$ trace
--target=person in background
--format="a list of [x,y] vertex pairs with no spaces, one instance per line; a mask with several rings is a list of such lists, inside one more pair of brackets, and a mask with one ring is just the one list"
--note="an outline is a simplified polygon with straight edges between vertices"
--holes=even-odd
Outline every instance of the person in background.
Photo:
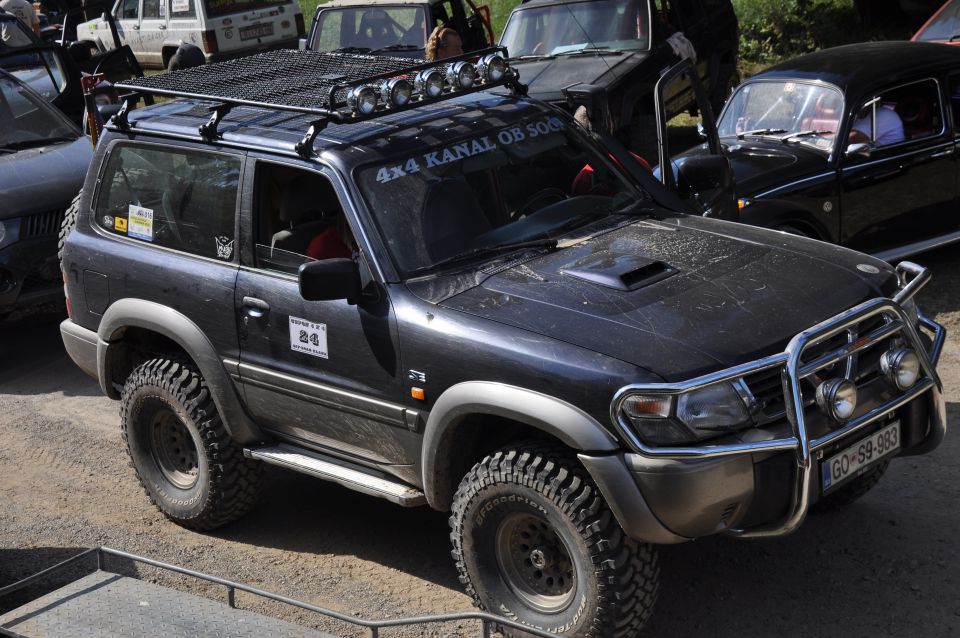
[[463,54],[462,41],[457,31],[449,27],[441,26],[437,26],[429,36],[426,47],[426,59],[429,61],[435,61]]
[[[22,22],[36,33],[40,33],[40,26],[39,19],[31,3],[26,0],[0,0],[0,8],[16,16]],[[20,45],[12,44],[11,46],[24,46]]]

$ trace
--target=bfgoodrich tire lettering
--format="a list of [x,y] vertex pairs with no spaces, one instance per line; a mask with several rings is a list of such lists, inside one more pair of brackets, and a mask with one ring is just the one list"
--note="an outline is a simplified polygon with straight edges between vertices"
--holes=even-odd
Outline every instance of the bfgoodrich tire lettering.
[[202,376],[188,364],[162,359],[152,359],[136,368],[125,383],[121,398],[122,433],[138,478],[153,503],[171,520],[190,529],[207,530],[224,525],[242,516],[254,505],[260,492],[262,469],[261,464],[244,458],[241,450],[229,437]]
[[[625,536],[589,475],[563,447],[527,445],[497,451],[476,464],[463,480],[455,496],[450,520],[453,554],[461,581],[477,606],[510,619],[563,636],[594,637],[635,636],[649,616],[658,592],[659,569],[654,549]],[[514,630],[500,628],[506,636],[519,635]]]

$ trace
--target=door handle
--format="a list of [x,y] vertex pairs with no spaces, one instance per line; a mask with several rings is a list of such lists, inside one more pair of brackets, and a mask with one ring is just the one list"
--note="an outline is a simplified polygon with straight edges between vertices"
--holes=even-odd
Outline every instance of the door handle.
[[246,313],[250,316],[257,318],[264,316],[270,309],[269,304],[261,299],[245,296],[242,301],[242,305],[246,309]]
[[135,30],[139,30],[140,28],[140,26],[138,25],[132,25],[132,29]]
[[162,30],[166,30],[168,26],[160,24],[162,25],[158,25],[158,29]]
[[935,153],[930,156],[932,158],[940,158],[950,156],[954,154],[954,148],[951,147],[942,151]]

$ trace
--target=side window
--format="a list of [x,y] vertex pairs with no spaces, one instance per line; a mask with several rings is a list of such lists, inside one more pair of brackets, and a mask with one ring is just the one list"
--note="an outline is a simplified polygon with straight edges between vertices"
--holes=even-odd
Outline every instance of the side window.
[[142,17],[145,19],[155,19],[165,17],[165,11],[164,0],[143,0],[143,13]]
[[960,74],[954,74],[949,77],[947,88],[947,99],[949,100],[952,117],[954,136],[960,136]]
[[137,19],[139,16],[139,0],[123,0],[120,17],[123,19]]
[[195,16],[195,11],[194,0],[171,0],[171,19],[194,18]]
[[926,80],[888,90],[866,101],[855,117],[849,138],[849,143],[868,143],[876,147],[886,146],[906,141],[938,135],[943,131],[944,125],[943,113],[938,85],[934,80]]
[[100,227],[110,233],[153,244],[225,261],[234,260],[236,209],[241,161],[234,157],[168,149],[146,148],[125,145],[116,147],[108,161],[96,207],[96,220]]
[[256,169],[254,222],[255,244],[255,267],[296,275],[300,265],[310,261],[337,258],[353,258],[357,250],[333,184],[324,176],[313,172],[286,166],[261,162]]

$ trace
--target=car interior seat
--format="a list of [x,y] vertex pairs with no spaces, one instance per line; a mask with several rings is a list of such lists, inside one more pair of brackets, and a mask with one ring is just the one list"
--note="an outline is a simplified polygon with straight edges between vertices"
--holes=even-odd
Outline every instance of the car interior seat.
[[383,9],[372,9],[365,12],[360,21],[357,31],[357,40],[358,46],[370,48],[377,48],[394,44],[394,33],[391,18]]
[[491,229],[490,223],[486,215],[477,202],[475,194],[466,181],[460,178],[437,180],[431,183],[425,198],[421,218],[422,234],[426,250],[431,259],[438,261],[459,253],[468,248],[475,238]]
[[840,101],[838,97],[830,93],[821,93],[817,98],[814,107],[814,112],[813,116],[804,118],[801,124],[801,130],[820,130],[829,131],[836,133],[838,128],[840,115],[839,111],[840,105]]
[[321,177],[312,175],[298,175],[288,183],[282,192],[279,210],[279,217],[284,227],[273,234],[271,240],[271,255],[274,249],[305,255],[308,247],[313,238],[334,220],[340,209],[340,205],[332,186]]

